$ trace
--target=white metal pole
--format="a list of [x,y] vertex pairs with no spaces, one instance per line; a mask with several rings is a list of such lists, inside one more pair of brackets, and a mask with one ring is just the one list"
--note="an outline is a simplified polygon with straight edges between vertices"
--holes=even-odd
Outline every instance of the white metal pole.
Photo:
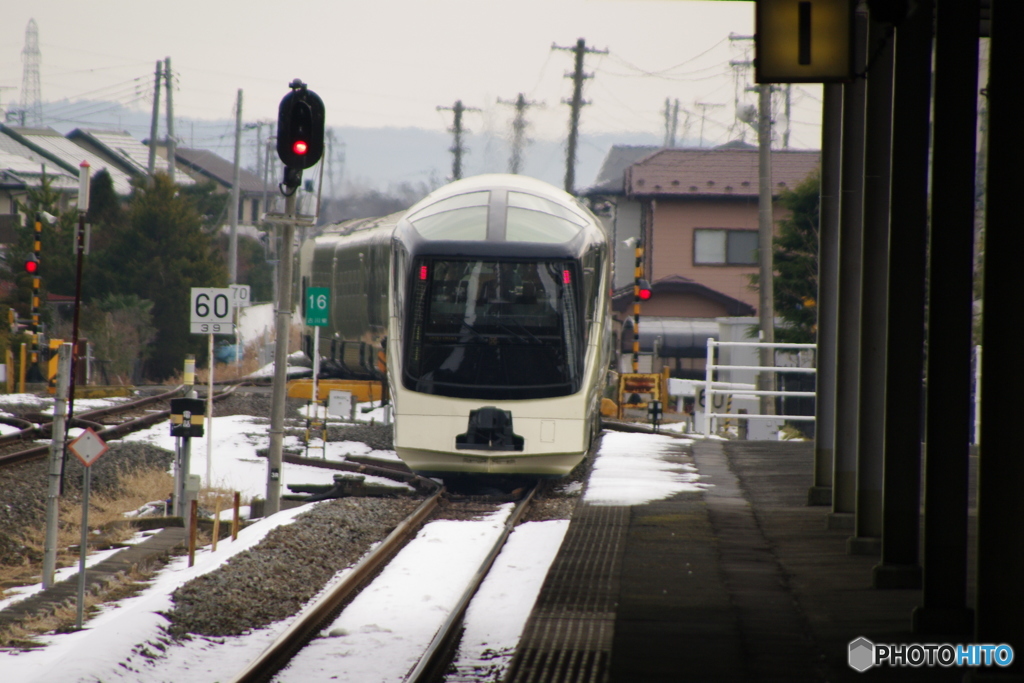
[[84,468],[82,494],[82,514],[78,584],[76,619],[76,628],[80,630],[82,628],[84,612],[84,599],[86,579],[86,564],[88,533],[89,502],[91,481],[91,467],[87,465]]
[[320,364],[319,357],[319,327],[311,327],[313,334],[313,369],[312,392],[312,399],[314,407],[314,414],[312,419],[317,420],[319,413],[318,380],[319,368]]
[[58,352],[58,366],[57,383],[52,426],[52,438],[50,451],[49,486],[48,490],[42,583],[44,589],[52,586],[56,567],[56,549],[58,534],[59,500],[62,464],[65,440],[65,420],[70,370],[71,352],[71,343],[63,343]]
[[707,340],[706,371],[705,375],[704,398],[703,431],[705,437],[710,436],[710,419],[708,414],[712,404],[711,389],[714,352],[713,347],[714,341],[710,336]]
[[212,414],[214,371],[215,364],[214,351],[214,334],[209,334],[209,356],[210,360],[208,386],[206,425],[207,446],[206,479],[206,485],[208,488],[212,487],[212,460],[213,456],[212,447]]

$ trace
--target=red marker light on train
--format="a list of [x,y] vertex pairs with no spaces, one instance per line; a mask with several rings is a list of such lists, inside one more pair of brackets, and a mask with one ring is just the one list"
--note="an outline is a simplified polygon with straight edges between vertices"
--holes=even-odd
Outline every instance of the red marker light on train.
[[572,280],[571,275],[571,271],[567,269],[563,271],[563,284],[571,284]]
[[419,271],[419,280],[424,281],[428,279],[428,269],[426,265],[421,265]]
[[300,140],[296,140],[293,145],[293,153],[300,155],[305,155],[307,152],[309,147],[306,141]]

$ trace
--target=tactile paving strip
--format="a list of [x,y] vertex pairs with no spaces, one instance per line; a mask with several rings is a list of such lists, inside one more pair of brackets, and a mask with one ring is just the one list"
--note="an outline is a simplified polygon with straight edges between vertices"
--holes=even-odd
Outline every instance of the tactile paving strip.
[[581,502],[577,507],[562,546],[545,580],[505,680],[509,683],[601,683],[608,680],[622,554],[630,519],[630,508],[626,506],[593,506]]

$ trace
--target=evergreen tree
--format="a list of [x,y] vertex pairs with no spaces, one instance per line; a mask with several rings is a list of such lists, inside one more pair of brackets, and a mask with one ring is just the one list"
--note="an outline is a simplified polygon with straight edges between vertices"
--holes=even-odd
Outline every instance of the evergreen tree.
[[149,360],[153,352],[152,344],[157,333],[152,316],[153,302],[140,298],[134,294],[119,295],[111,294],[83,307],[81,314],[82,334],[93,342],[96,358],[105,362],[100,371],[104,374],[103,383],[132,383],[137,363]]
[[163,379],[179,372],[187,352],[201,355],[205,345],[200,337],[189,333],[191,287],[224,287],[227,281],[223,260],[217,257],[212,238],[203,230],[202,219],[193,201],[182,194],[166,175],[157,174],[149,187],[136,187],[127,211],[127,220],[123,225],[110,227],[109,243],[102,253],[95,253],[95,268],[104,274],[95,295],[134,294],[153,303],[152,314],[157,333],[146,369],[147,376],[153,379]]
[[774,239],[774,301],[776,315],[788,324],[775,330],[776,341],[788,343],[812,343],[816,341],[818,270],[820,175],[816,172],[792,190],[785,190],[779,195],[778,203],[790,212],[788,217],[778,221],[778,234]]

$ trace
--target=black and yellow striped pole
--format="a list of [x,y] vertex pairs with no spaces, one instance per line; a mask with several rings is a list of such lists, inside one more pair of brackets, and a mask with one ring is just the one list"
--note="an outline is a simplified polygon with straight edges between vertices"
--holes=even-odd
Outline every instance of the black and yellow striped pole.
[[636,247],[634,293],[634,330],[632,369],[633,373],[638,373],[640,341],[639,322],[641,301],[649,300],[651,296],[651,286],[643,276],[643,248],[638,240]]
[[42,214],[38,211],[35,216],[34,231],[34,241],[32,254],[25,260],[25,270],[32,276],[31,317],[31,340],[29,366],[27,381],[32,382],[38,382],[43,381],[42,373],[38,366],[39,356],[39,333],[40,287],[41,280],[40,273],[40,262],[42,231]]
[[640,340],[639,331],[640,301],[641,281],[643,274],[643,267],[642,263],[643,249],[642,245],[638,239],[635,250],[635,268],[634,291],[634,321],[633,331],[634,335],[633,346],[632,368],[633,374],[638,373]]

